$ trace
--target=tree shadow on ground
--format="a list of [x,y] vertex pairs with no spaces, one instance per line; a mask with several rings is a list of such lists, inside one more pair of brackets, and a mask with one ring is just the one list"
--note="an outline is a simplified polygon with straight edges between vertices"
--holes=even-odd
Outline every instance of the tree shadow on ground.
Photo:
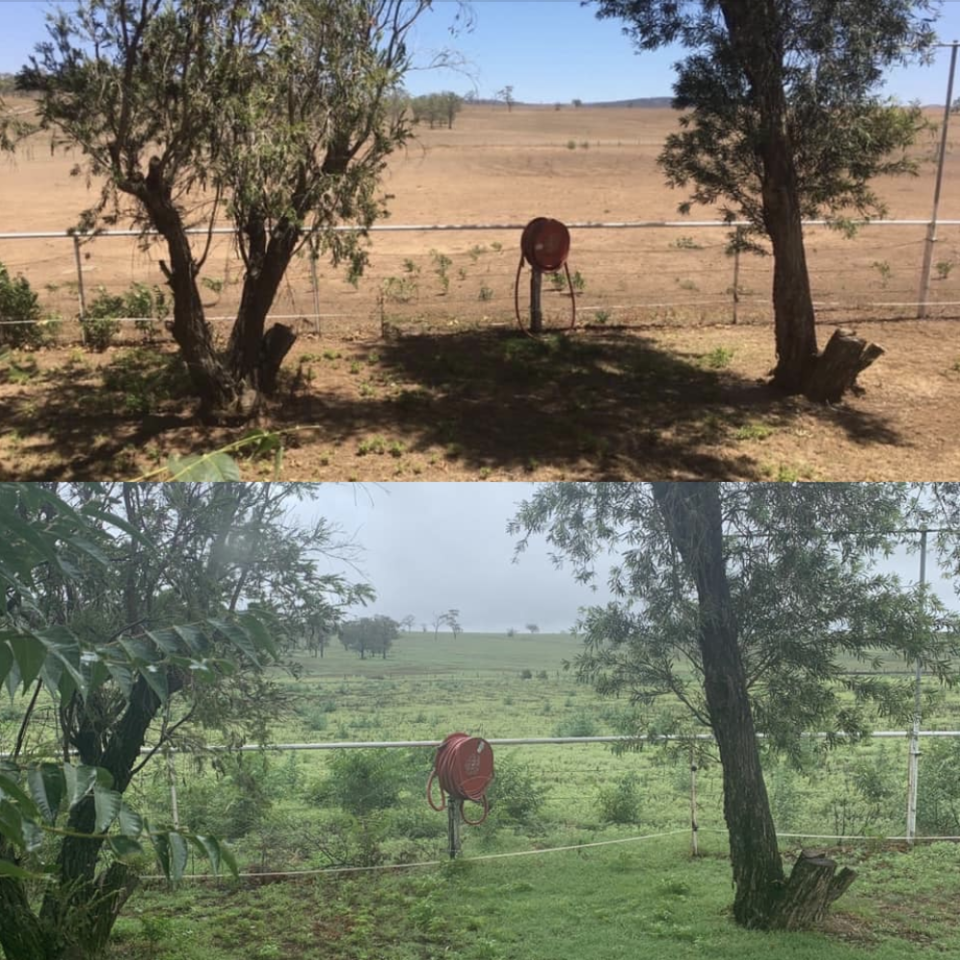
[[[402,440],[406,453],[442,450],[447,460],[476,475],[486,469],[532,474],[545,467],[574,479],[714,478],[759,480],[769,477],[754,448],[737,443],[760,420],[769,431],[788,429],[802,412],[842,428],[856,443],[904,443],[883,419],[851,407],[826,408],[774,394],[764,382],[747,380],[723,368],[724,358],[669,351],[647,337],[608,331],[531,339],[503,329],[459,333],[406,336],[378,345],[369,369],[377,374],[381,387],[358,397],[355,377],[343,383],[319,377],[308,389],[287,390],[260,425],[277,431],[295,425],[318,424],[321,437],[299,436],[292,444],[348,444],[375,433]],[[144,462],[128,455],[151,444],[187,452],[207,452],[238,438],[239,432],[205,428],[193,418],[191,403],[175,400],[178,362],[173,354],[151,353],[135,359],[120,354],[99,375],[68,367],[48,372],[32,390],[0,400],[4,427],[31,439],[29,460],[17,466],[7,444],[0,477],[94,479],[137,475]]]
[[903,439],[880,418],[851,408],[837,411],[775,394],[763,381],[751,381],[709,366],[713,358],[667,350],[648,337],[608,333],[531,339],[510,331],[489,331],[401,337],[378,349],[380,361],[398,383],[413,384],[390,399],[358,400],[321,390],[283,408],[287,422],[336,422],[343,433],[371,432],[398,433],[410,438],[412,451],[444,446],[450,458],[462,459],[472,467],[530,471],[548,466],[579,475],[607,478],[692,477],[762,479],[762,468],[748,452],[736,452],[736,433],[760,418],[773,429],[786,428],[802,409],[839,425],[858,443],[900,443]]

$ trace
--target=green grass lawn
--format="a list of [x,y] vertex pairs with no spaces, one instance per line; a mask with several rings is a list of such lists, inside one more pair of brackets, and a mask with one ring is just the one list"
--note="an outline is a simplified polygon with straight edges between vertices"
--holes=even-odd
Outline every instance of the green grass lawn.
[[955,908],[960,889],[960,858],[954,846],[938,845],[904,853],[881,850],[844,852],[844,863],[855,861],[859,876],[850,892],[839,902],[824,932],[801,934],[761,934],[736,928],[730,917],[730,868],[719,836],[707,841],[705,855],[692,861],[683,838],[630,845],[483,862],[460,861],[444,867],[389,874],[221,888],[186,885],[173,893],[157,889],[140,894],[118,926],[112,957],[155,957],[159,960],[261,960],[283,956],[337,960],[409,960],[450,956],[469,960],[615,960],[626,958],[766,960],[771,956],[802,960],[894,960],[934,950],[939,956],[960,956],[960,919]]

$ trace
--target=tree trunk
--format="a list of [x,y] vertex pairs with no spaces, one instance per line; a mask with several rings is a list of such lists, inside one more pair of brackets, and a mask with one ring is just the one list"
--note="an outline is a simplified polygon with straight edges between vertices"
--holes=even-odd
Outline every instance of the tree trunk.
[[853,330],[837,329],[827,344],[806,384],[805,393],[810,399],[823,402],[837,403],[846,392],[854,388],[857,377],[885,352],[880,346],[857,337]]
[[[53,960],[59,955],[60,949],[54,928],[44,925],[32,911],[23,881],[0,875],[0,946],[6,957],[18,960]],[[9,851],[4,847],[0,852],[5,857],[9,855]]]
[[711,724],[720,752],[723,776],[725,822],[728,826],[732,868],[735,886],[734,917],[742,927],[794,929],[817,922],[832,901],[842,894],[854,877],[844,872],[831,884],[835,864],[814,860],[797,870],[786,884],[758,749],[745,672],[740,652],[738,630],[725,568],[721,507],[718,483],[652,483],[653,494],[669,534],[696,584],[699,609],[699,643],[703,664],[705,693]]
[[195,392],[200,401],[200,417],[205,420],[216,419],[225,412],[244,414],[240,385],[223,363],[216,349],[209,326],[206,321],[196,278],[198,270],[182,218],[172,198],[169,186],[164,182],[159,161],[153,157],[147,178],[123,186],[143,203],[154,226],[166,241],[171,264],[160,263],[173,296],[173,315],[172,332],[185,362]]
[[245,228],[249,246],[247,269],[237,319],[232,331],[227,351],[227,362],[233,376],[257,392],[268,395],[275,391],[280,365],[297,337],[291,328],[278,324],[264,335],[267,314],[272,306],[299,239],[299,231],[294,224],[282,221],[267,240],[262,222],[253,219]]

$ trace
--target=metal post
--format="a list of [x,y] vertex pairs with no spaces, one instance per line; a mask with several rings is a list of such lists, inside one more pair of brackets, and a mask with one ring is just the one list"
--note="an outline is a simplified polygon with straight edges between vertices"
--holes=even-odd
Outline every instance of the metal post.
[[85,291],[82,270],[82,262],[80,250],[80,240],[78,234],[73,234],[73,240],[78,283],[79,318],[81,323],[81,336],[84,343],[86,342],[85,331],[83,323],[86,313]]
[[531,302],[530,315],[530,331],[533,335],[542,333],[543,323],[541,300],[542,284],[542,271],[538,268],[534,266],[532,270],[530,289]]
[[462,801],[450,797],[447,808],[448,814],[448,853],[450,859],[456,859],[459,855],[461,850],[460,829],[460,825],[462,809]]
[[741,252],[738,246],[734,253],[734,268],[733,291],[733,323],[735,326],[738,322],[739,292],[739,283],[741,260]]
[[[916,826],[918,787],[919,737],[921,718],[921,688],[922,674],[921,663],[918,657],[915,669],[915,708],[910,740],[908,764],[908,799],[906,836],[908,844],[912,846],[916,835]],[[921,591],[926,587],[926,566],[927,530],[922,530],[920,552],[920,583]]]
[[948,140],[948,135],[953,102],[953,95],[958,55],[959,42],[955,41],[952,45],[951,63],[944,120],[939,154],[932,219],[929,227],[922,268],[919,301],[918,319],[924,319],[927,315],[934,250],[937,242],[937,226]]
[[315,237],[311,236],[309,244],[310,265],[315,318],[315,334],[320,335],[320,304],[318,284],[317,264],[318,254],[316,248],[316,241]]
[[166,749],[167,772],[169,789],[170,790],[172,823],[175,829],[179,829],[180,825],[177,794],[176,781],[175,759],[172,753]]
[[697,799],[697,772],[698,768],[695,748],[692,746],[690,767],[691,775],[691,795],[690,799],[691,807],[691,851],[693,857],[699,857],[698,838]]

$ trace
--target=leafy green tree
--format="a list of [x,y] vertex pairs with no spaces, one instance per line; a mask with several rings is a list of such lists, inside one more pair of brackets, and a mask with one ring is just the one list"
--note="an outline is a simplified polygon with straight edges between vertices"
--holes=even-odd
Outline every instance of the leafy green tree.
[[[347,603],[370,592],[320,570],[320,559],[328,545],[323,524],[304,527],[289,519],[290,500],[315,495],[315,485],[59,484],[55,493],[41,485],[0,484],[0,576],[7,588],[8,603],[0,621],[0,678],[12,693],[18,686],[27,694],[11,761],[0,772],[0,944],[8,956],[32,960],[100,956],[116,917],[137,885],[137,869],[127,860],[140,852],[140,838],[151,839],[164,872],[176,878],[183,874],[189,842],[218,865],[225,853],[215,840],[150,825],[129,808],[123,796],[136,771],[159,749],[187,735],[194,744],[209,730],[228,745],[252,737],[262,740],[277,706],[276,692],[263,667],[283,657],[288,613],[307,597],[319,595]],[[24,881],[37,869],[51,871],[41,898],[34,902]],[[55,706],[56,730],[36,721],[38,703]],[[43,835],[55,838],[55,861],[47,864]],[[69,751],[76,751],[77,764],[63,762]]]
[[[249,416],[276,387],[279,367],[297,335],[281,323],[266,329],[266,318],[292,259],[303,249],[316,247],[357,280],[366,262],[365,232],[386,210],[378,188],[387,158],[410,134],[406,112],[395,110],[392,98],[411,62],[408,32],[430,5],[430,0],[279,0],[82,0],[50,18],[48,42],[41,44],[30,68],[42,82],[41,125],[61,142],[81,148],[91,173],[104,184],[99,201],[79,218],[83,229],[125,220],[160,234],[168,255],[160,264],[173,296],[172,332],[184,357],[204,417]],[[211,227],[224,216],[233,224],[245,270],[238,313],[225,348],[219,348],[203,309],[199,283],[210,247],[210,235],[195,248],[186,229],[199,225]],[[359,227],[359,232],[336,232],[343,224]]]
[[829,749],[843,736],[855,738],[868,731],[873,715],[904,721],[913,713],[911,685],[896,678],[848,673],[849,661],[875,665],[882,650],[922,664],[928,674],[945,683],[957,681],[960,622],[926,591],[904,589],[896,578],[876,572],[871,558],[897,544],[896,530],[916,502],[919,491],[895,484],[580,483],[547,485],[522,506],[511,526],[523,549],[530,535],[545,535],[558,557],[570,561],[579,580],[595,578],[594,561],[613,547],[621,556],[609,576],[615,601],[586,611],[577,629],[585,644],[575,663],[579,677],[606,695],[625,695],[649,713],[664,695],[680,702],[697,723],[712,730],[720,752],[735,892],[734,917],[744,927],[793,929],[814,925],[854,878],[850,870],[836,874],[833,860],[800,858],[790,878],[785,878],[754,731],[764,731],[770,748],[801,762],[801,731],[827,730]]
[[357,651],[363,660],[368,652],[374,655],[379,654],[384,660],[393,643],[399,636],[399,623],[383,614],[372,617],[363,618],[345,623],[340,627],[340,638],[345,649]]
[[669,136],[659,161],[673,187],[693,186],[692,202],[712,206],[722,202],[725,217],[750,221],[753,232],[769,238],[774,258],[773,296],[777,360],[773,384],[790,394],[803,392],[815,399],[836,398],[856,376],[859,353],[839,372],[818,364],[815,317],[801,224],[802,218],[882,215],[883,205],[869,184],[877,176],[916,171],[905,151],[925,124],[918,108],[904,109],[886,104],[876,95],[887,68],[909,61],[935,39],[929,16],[939,9],[939,0],[702,0],[680,3],[669,0],[597,0],[598,17],[624,20],[624,31],[642,52],[679,42],[692,51],[678,66],[674,106],[687,112],[680,118],[681,132]]

